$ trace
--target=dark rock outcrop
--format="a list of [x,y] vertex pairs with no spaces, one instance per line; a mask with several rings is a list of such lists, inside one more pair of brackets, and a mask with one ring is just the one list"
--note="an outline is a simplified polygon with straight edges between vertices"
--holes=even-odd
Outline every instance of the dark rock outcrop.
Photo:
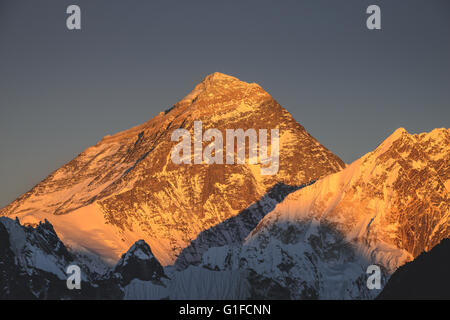
[[450,300],[450,239],[447,238],[428,252],[422,253],[414,260],[400,267],[391,277],[377,299],[381,300],[418,299],[441,299]]

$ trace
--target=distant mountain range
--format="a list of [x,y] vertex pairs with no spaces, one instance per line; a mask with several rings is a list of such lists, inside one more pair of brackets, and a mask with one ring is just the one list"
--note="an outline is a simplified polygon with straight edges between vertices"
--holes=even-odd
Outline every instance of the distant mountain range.
[[[142,125],[105,138],[53,173],[31,190],[0,211],[0,297],[52,299],[70,298],[151,299],[374,299],[382,290],[368,290],[366,268],[373,263],[381,267],[383,285],[397,268],[434,247],[449,236],[450,129],[436,129],[427,134],[411,135],[402,128],[397,130],[374,150],[348,166],[315,139],[259,85],[246,83],[227,75],[216,73],[208,76],[178,103]],[[171,138],[173,131],[181,128],[193,133],[195,121],[201,121],[204,129],[215,128],[224,133],[228,129],[278,129],[280,134],[279,172],[274,175],[261,175],[261,164],[174,164],[169,154],[176,143]],[[81,290],[67,290],[65,269],[71,264],[80,265],[84,277]]]

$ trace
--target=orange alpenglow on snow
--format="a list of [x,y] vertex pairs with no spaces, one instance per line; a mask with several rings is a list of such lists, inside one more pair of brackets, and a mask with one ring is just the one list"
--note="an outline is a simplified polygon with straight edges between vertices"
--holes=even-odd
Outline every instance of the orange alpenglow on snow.
[[[236,215],[259,200],[276,185],[299,186],[339,171],[345,166],[341,160],[306,132],[304,128],[262,88],[254,82],[250,84],[221,73],[215,73],[208,76],[184,98],[170,109],[141,125],[105,138],[50,175],[31,190],[3,209],[0,214],[19,218],[21,223],[34,225],[45,219],[51,222],[62,241],[73,249],[96,254],[113,264],[137,240],[144,239],[150,246],[156,258],[164,265],[172,264],[180,252],[202,232]],[[176,165],[170,159],[170,152],[176,142],[171,141],[171,132],[182,127],[193,133],[193,125],[196,120],[202,121],[204,130],[217,127],[224,135],[226,129],[279,129],[279,171],[274,175],[261,175],[260,164],[210,165]],[[269,199],[258,213],[261,217],[275,207],[278,199]],[[243,226],[243,234],[251,231],[251,226]]]

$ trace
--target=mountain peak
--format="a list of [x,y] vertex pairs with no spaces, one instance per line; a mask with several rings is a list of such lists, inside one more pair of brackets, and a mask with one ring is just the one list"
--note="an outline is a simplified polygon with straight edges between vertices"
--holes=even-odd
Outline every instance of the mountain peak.
[[130,256],[134,256],[138,259],[143,260],[155,258],[148,244],[143,240],[137,240],[133,245],[124,255],[122,259],[123,259],[125,263],[130,257]]
[[[317,141],[280,105],[260,86],[241,81],[231,76],[220,73],[213,73],[200,82],[186,98],[142,125],[127,130],[102,140],[53,173],[44,181],[3,210],[0,214],[20,218],[23,223],[34,224],[47,218],[53,225],[57,233],[73,248],[87,249],[99,253],[107,262],[116,262],[127,249],[140,239],[144,239],[150,246],[154,256],[164,265],[172,264],[178,255],[202,232],[226,220],[236,216],[262,198],[278,183],[290,186],[300,186],[340,170],[344,167],[343,162]],[[214,127],[223,134],[228,129],[256,130],[254,131],[278,129],[281,146],[278,159],[272,162],[278,169],[275,175],[264,175],[260,172],[270,164],[251,164],[246,151],[245,163],[234,165],[205,165],[176,164],[171,159],[172,151],[178,143],[171,138],[176,129],[183,128],[193,134],[195,121],[202,121],[202,132]],[[98,230],[102,230],[107,237],[98,242]],[[240,198],[239,193],[247,195]],[[266,142],[272,144],[271,139]]]
[[401,127],[397,129],[389,136],[382,142],[376,150],[381,151],[381,153],[383,153],[389,149],[393,144],[396,141],[400,139],[405,136],[410,136],[410,135],[405,128]]
[[396,129],[393,133],[382,142],[376,150],[381,154],[385,152],[390,149],[394,146],[400,147],[406,145],[414,145],[418,144],[423,145],[431,141],[431,145],[439,144],[444,145],[449,144],[445,142],[450,140],[450,129],[442,128],[436,128],[429,132],[425,132],[417,134],[410,134],[405,128],[399,127],[401,128]]
[[207,75],[200,83],[196,84],[193,90],[182,99],[178,104],[179,105],[187,104],[190,105],[194,103],[200,96],[208,100],[214,100],[217,96],[235,94],[238,92],[242,92],[246,91],[250,87],[258,87],[259,91],[264,91],[264,94],[269,95],[265,91],[256,84],[252,84],[242,81],[235,77],[225,74],[218,72],[214,72],[214,73]]
[[124,254],[115,267],[113,273],[120,275],[120,282],[124,285],[129,284],[134,279],[139,279],[145,281],[159,281],[161,277],[165,277],[163,268],[158,260],[154,256],[148,244],[143,240],[139,240]]
[[415,140],[426,139],[424,140],[432,139],[436,140],[443,139],[449,136],[450,134],[450,129],[442,128],[436,128],[429,132],[424,132],[416,134],[410,134],[405,128],[401,127],[397,129],[384,141],[394,141],[404,136],[407,136],[412,138]]
[[212,83],[218,81],[241,81],[237,78],[223,73],[218,72],[214,72],[214,73],[207,75],[202,82],[205,83]]
[[402,137],[405,136],[410,136],[409,132],[405,129],[405,128],[401,127],[397,129],[389,136],[389,137],[385,139],[385,143],[387,141],[393,141],[397,140]]
[[431,139],[438,140],[447,138],[447,140],[450,136],[450,129],[442,128],[436,128],[431,131],[431,132],[419,134],[419,137],[424,137],[427,139]]
[[396,129],[391,136],[398,137],[396,136],[400,136],[406,134],[410,135],[409,134],[408,131],[403,127],[399,127],[401,128]]

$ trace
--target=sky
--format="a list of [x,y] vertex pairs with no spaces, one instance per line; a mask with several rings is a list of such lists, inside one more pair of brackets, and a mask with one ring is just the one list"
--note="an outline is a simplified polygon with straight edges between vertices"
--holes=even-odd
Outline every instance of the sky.
[[[181,99],[207,75],[217,71],[237,77],[245,82],[257,82],[284,107],[320,142],[348,163],[371,151],[398,127],[404,127],[411,133],[427,132],[437,127],[450,127],[450,0],[399,0],[393,1],[339,0],[248,0],[206,1],[74,0],[0,0],[0,207],[5,206],[104,136],[124,130],[149,120]],[[66,9],[71,3],[81,7],[81,30],[68,30],[66,26]],[[366,26],[366,9],[371,3],[381,7],[381,30],[368,30]]]

